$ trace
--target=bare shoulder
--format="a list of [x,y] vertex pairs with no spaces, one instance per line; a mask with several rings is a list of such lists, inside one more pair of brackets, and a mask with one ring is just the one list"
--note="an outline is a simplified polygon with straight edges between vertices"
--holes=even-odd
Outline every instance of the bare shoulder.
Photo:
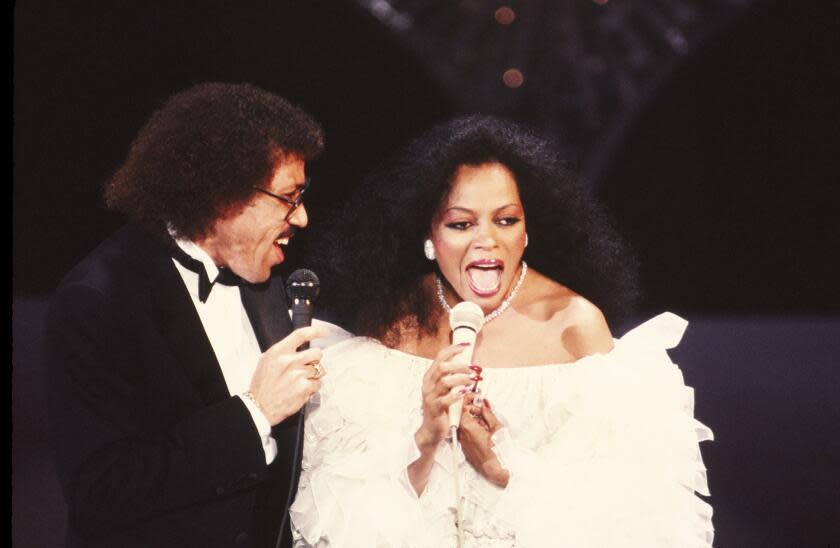
[[566,351],[577,359],[592,354],[609,352],[613,346],[613,338],[603,313],[597,306],[583,296],[563,285],[540,274],[535,272],[535,290],[531,296],[532,306],[545,322],[547,327],[555,336],[559,335]]
[[563,341],[565,346],[578,358],[597,353],[607,353],[613,348],[613,339],[605,318],[600,309],[582,296],[578,295],[572,300],[574,304],[570,305],[571,320],[570,325],[563,331]]

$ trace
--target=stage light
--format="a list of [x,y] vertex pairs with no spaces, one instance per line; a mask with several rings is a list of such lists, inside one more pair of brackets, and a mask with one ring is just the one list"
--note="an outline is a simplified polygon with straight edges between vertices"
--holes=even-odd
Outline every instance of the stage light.
[[[571,158],[579,158],[582,165],[599,162],[599,148],[616,136],[680,61],[711,38],[727,21],[731,20],[756,0],[642,0],[630,2],[559,0],[536,2],[509,0],[346,0],[358,5],[393,32],[400,45],[426,69],[460,112],[476,111],[501,114],[535,125],[556,136]],[[528,87],[524,88],[524,72],[528,72]]]
[[494,15],[497,22],[502,25],[509,25],[515,21],[516,15],[513,9],[507,6],[502,6],[496,10]]
[[524,76],[521,71],[515,68],[507,69],[503,74],[502,79],[504,84],[508,87],[514,89],[519,88],[524,82]]

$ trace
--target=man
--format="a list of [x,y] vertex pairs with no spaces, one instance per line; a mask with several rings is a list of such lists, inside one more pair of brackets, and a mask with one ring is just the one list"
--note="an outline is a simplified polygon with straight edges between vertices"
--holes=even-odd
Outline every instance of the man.
[[250,85],[202,84],[172,96],[149,120],[133,142],[126,161],[104,188],[107,206],[128,216],[129,224],[101,244],[64,279],[53,298],[47,323],[50,412],[57,450],[59,472],[68,508],[68,546],[103,547],[141,547],[290,546],[291,540],[286,514],[296,488],[300,455],[300,408],[320,388],[320,350],[296,351],[297,347],[323,334],[316,326],[292,331],[282,282],[271,269],[284,261],[283,245],[309,221],[302,200],[307,184],[304,165],[323,150],[323,131],[306,113],[281,98]]

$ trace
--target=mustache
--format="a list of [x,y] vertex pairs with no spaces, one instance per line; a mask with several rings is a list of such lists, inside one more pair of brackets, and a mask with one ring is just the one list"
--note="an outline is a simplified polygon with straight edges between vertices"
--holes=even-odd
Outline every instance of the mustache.
[[290,238],[294,237],[297,232],[298,228],[291,226],[285,230],[277,236],[277,239],[284,238]]

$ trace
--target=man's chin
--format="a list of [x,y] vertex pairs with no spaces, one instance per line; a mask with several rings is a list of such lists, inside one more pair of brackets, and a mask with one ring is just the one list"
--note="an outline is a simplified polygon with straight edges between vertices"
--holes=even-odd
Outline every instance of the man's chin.
[[240,272],[233,268],[231,270],[241,279],[250,284],[259,284],[268,281],[271,276],[272,269],[270,268],[258,271],[250,270],[243,270]]
[[254,276],[253,279],[247,279],[248,282],[252,284],[260,284],[268,281],[271,277],[271,269],[268,272],[258,276]]

